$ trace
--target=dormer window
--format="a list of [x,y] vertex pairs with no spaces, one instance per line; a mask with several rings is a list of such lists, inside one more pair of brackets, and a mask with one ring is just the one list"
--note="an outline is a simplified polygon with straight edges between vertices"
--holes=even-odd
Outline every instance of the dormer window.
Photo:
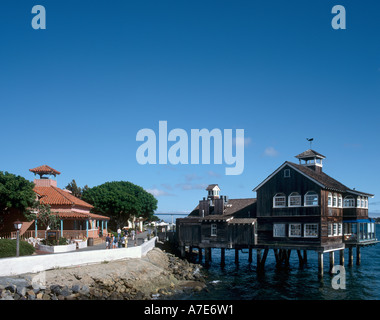
[[318,195],[317,193],[313,191],[310,191],[305,194],[305,198],[304,200],[305,206],[318,206]]
[[277,208],[282,207],[286,207],[286,195],[282,193],[278,193],[274,196],[273,201],[273,207]]

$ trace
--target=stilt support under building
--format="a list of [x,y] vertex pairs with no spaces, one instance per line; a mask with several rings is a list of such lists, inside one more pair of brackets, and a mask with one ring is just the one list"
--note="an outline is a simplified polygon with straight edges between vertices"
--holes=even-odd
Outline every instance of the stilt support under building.
[[330,261],[329,268],[329,273],[332,274],[332,272],[334,265],[334,251],[330,251],[332,252],[329,252],[329,263]]
[[349,248],[349,257],[348,266],[353,266],[353,248],[351,245]]
[[358,246],[360,245],[356,246],[356,264],[359,265],[361,264],[361,257],[360,246]]
[[317,252],[318,256],[318,278],[323,278],[323,252]]
[[221,248],[221,266],[224,267],[225,265],[225,248]]

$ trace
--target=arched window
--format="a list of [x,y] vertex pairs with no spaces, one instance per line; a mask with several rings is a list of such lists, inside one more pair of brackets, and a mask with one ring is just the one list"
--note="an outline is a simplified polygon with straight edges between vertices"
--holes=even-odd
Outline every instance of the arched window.
[[338,194],[334,193],[333,198],[333,207],[337,207],[337,195]]
[[355,200],[353,196],[346,196],[344,199],[344,207],[346,208],[355,207]]
[[328,207],[332,207],[332,193],[329,193],[328,196]]
[[273,201],[273,207],[286,207],[286,195],[283,193],[278,193],[274,196]]
[[297,207],[301,206],[301,195],[298,193],[296,192],[294,192],[289,195],[288,204],[289,207]]
[[317,193],[313,191],[310,191],[306,193],[304,199],[305,206],[318,206],[318,195]]

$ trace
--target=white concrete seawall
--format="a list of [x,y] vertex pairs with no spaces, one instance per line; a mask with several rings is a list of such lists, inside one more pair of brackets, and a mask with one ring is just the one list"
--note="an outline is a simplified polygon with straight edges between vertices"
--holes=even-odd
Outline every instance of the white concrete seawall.
[[28,273],[34,273],[56,268],[62,268],[83,265],[99,263],[125,259],[128,258],[142,258],[151,250],[155,247],[157,237],[155,237],[139,246],[126,248],[108,249],[85,251],[78,251],[66,253],[39,255],[25,256],[9,258],[4,258],[0,259],[0,276],[13,276]]

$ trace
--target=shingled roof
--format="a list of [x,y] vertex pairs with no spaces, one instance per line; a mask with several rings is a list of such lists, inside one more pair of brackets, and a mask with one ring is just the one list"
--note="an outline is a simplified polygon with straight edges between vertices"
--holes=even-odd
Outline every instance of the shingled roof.
[[262,185],[279,171],[287,165],[291,167],[305,176],[309,178],[318,184],[323,188],[328,190],[340,192],[344,193],[344,192],[373,197],[374,195],[369,193],[361,192],[350,188],[323,172],[316,171],[306,166],[287,161],[286,161],[275,171],[270,175],[252,191],[255,191],[261,187]]
[[[204,218],[210,219],[227,220],[233,218],[231,217],[238,218],[248,218],[256,216],[256,198],[244,198],[242,199],[229,199],[227,205],[224,210],[224,214],[220,215],[213,214],[212,210],[207,217],[201,217],[199,218],[206,219]],[[199,217],[199,208],[198,204],[195,209],[190,213],[188,217]]]
[[299,159],[308,158],[313,158],[315,157],[325,159],[323,158],[327,158],[325,156],[311,149],[309,149],[296,156],[295,157]]

